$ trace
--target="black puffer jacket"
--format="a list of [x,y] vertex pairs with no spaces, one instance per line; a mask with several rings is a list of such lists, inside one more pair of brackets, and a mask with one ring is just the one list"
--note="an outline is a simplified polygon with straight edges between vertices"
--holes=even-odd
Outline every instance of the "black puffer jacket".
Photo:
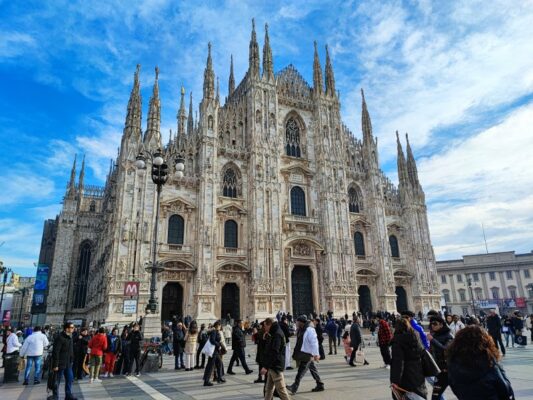
[[449,384],[452,390],[459,400],[504,400],[515,399],[511,385],[505,374],[504,370],[495,362],[493,366],[481,365],[474,367],[459,364],[454,358],[448,362],[448,370]]
[[408,391],[414,392],[425,398],[427,397],[427,391],[425,383],[425,378],[422,367],[421,360],[421,355],[424,350],[417,333],[404,333],[402,334],[395,334],[392,341],[392,361],[390,373],[390,382],[396,384]]
[[73,366],[72,365],[74,353],[72,336],[67,335],[64,331],[59,334],[56,337],[53,344],[52,365],[53,368],[65,369],[65,368]]
[[232,347],[233,349],[240,348],[245,348],[246,346],[246,341],[243,330],[238,326],[234,326],[232,330]]
[[262,367],[279,372],[284,371],[285,361],[285,336],[278,323],[274,322],[271,327],[269,333],[264,336],[264,346],[262,358]]
[[453,336],[448,326],[444,325],[439,331],[432,334],[433,338],[430,342],[430,351],[441,371],[447,370],[447,365],[445,353],[446,349],[453,340]]

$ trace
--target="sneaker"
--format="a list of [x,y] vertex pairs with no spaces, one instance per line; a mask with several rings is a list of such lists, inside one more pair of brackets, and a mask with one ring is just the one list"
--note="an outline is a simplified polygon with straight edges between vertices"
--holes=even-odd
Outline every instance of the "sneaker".
[[293,367],[290,366],[285,369],[287,370],[293,370]]
[[249,369],[251,370],[249,370],[245,372],[247,376],[248,375],[250,374],[253,373],[253,370]]
[[23,385],[28,385],[29,384],[27,380],[24,380]]
[[98,383],[101,383],[103,381],[101,380],[98,378],[97,377],[94,381]]
[[40,384],[40,380],[34,380],[34,385],[36,385]]
[[289,394],[294,395],[296,394],[296,390],[294,390],[294,389],[291,385],[287,385],[286,388],[289,393]]
[[110,377],[108,376],[110,375],[106,372],[103,377],[106,378]]
[[141,375],[140,372],[138,372],[134,374],[136,375],[134,376],[139,377]]
[[320,392],[325,390],[324,387],[324,385],[317,385],[316,387],[312,389],[312,392]]
[[255,380],[254,383],[263,383],[264,382],[263,379],[259,378]]
[[112,374],[111,372],[109,375],[110,378],[113,378],[114,376],[113,372]]
[[90,378],[89,383],[92,384],[93,382],[93,378]]
[[391,368],[390,365],[386,365],[385,367],[386,369],[390,369]]

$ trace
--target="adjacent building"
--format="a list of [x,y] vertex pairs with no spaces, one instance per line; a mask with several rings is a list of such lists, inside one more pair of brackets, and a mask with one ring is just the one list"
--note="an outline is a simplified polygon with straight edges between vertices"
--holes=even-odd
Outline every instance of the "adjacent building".
[[470,315],[493,308],[498,309],[501,314],[505,314],[517,310],[525,314],[533,313],[533,253],[517,254],[513,251],[463,256],[461,260],[438,261],[437,268],[443,303],[449,312],[456,314]]
[[138,152],[160,150],[170,162],[178,155],[185,159],[185,177],[181,178],[169,164],[169,179],[162,192],[156,255],[164,270],[158,277],[157,292],[160,318],[167,321],[173,315],[189,315],[204,321],[227,316],[257,319],[285,310],[294,314],[331,311],[337,316],[360,311],[411,309],[422,312],[439,306],[440,295],[427,218],[425,198],[418,176],[415,160],[407,139],[406,155],[397,134],[399,187],[395,186],[380,169],[378,150],[366,101],[362,95],[361,135],[354,135],[342,122],[332,63],[326,46],[324,70],[315,44],[312,82],[310,86],[292,64],[274,73],[274,64],[266,26],[261,65],[260,53],[254,26],[249,45],[249,68],[241,82],[236,85],[231,58],[226,99],[221,99],[209,45],[198,119],[193,116],[192,93],[187,111],[183,88],[177,115],[177,130],[166,145],[162,143],[158,69],[149,103],[146,130],[141,123],[140,70],[135,72],[120,149],[102,188],[85,183],[84,160],[78,180],[75,162],[58,219],[47,303],[47,323],[61,323],[65,318],[90,323],[128,322],[143,314],[148,301],[150,277],[145,268],[153,247],[156,191],[148,172],[135,169]]

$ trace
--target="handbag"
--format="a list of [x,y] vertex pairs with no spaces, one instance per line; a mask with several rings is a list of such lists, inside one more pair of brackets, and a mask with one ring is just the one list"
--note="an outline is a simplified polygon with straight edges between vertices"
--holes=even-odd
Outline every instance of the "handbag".
[[57,372],[52,370],[50,370],[48,374],[47,385],[47,391],[53,391],[55,388],[56,382],[56,378]]
[[213,345],[210,341],[208,339],[201,351],[201,353],[209,357],[212,357],[215,350],[215,345]]
[[365,362],[365,354],[361,344],[356,352],[356,353],[354,362],[357,364],[364,364]]
[[434,359],[432,355],[430,354],[428,350],[424,349],[421,354],[421,360],[423,372],[425,377],[428,377],[437,376],[441,371]]
[[517,335],[515,337],[515,342],[517,345],[526,346],[527,344],[527,336]]
[[395,388],[391,386],[392,394],[394,399],[397,400],[425,400],[425,398],[420,396],[417,394],[413,392],[409,392],[404,389],[400,388]]
[[19,358],[18,367],[18,371],[20,372],[24,370],[26,365],[25,359],[22,357]]

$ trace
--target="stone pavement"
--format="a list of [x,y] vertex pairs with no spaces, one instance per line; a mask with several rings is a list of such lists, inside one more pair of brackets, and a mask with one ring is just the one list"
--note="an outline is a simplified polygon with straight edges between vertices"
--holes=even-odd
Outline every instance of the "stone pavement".
[[[134,400],[149,399],[159,400],[178,399],[197,399],[201,400],[218,399],[238,400],[243,399],[262,399],[262,385],[251,383],[257,378],[256,373],[246,376],[241,366],[234,368],[235,376],[225,375],[227,383],[206,387],[202,387],[202,371],[196,370],[191,372],[173,371],[173,357],[165,356],[164,368],[159,372],[144,374],[139,377],[115,377],[99,383],[89,384],[87,380],[74,384],[75,395],[80,399],[109,399]],[[343,351],[339,351],[337,355],[329,356],[317,366],[327,389],[320,393],[311,393],[314,383],[309,372],[302,381],[298,394],[291,397],[295,400],[346,400],[354,397],[371,400],[390,399],[389,382],[389,370],[380,368],[381,362],[379,350],[374,344],[365,349],[370,365],[366,366],[348,367],[343,358]],[[517,399],[533,399],[533,348],[529,346],[524,349],[509,349],[508,354],[503,361],[503,365],[512,383]],[[46,396],[45,383],[38,386],[23,386],[19,383],[0,386],[0,400],[44,400]],[[255,362],[255,347],[250,342],[247,347],[249,364],[257,373]],[[296,370],[284,372],[287,384],[292,383],[296,374]],[[445,394],[447,400],[457,399],[448,388]],[[226,354],[224,362],[226,367],[230,357]],[[62,391],[61,399],[65,398]]]

